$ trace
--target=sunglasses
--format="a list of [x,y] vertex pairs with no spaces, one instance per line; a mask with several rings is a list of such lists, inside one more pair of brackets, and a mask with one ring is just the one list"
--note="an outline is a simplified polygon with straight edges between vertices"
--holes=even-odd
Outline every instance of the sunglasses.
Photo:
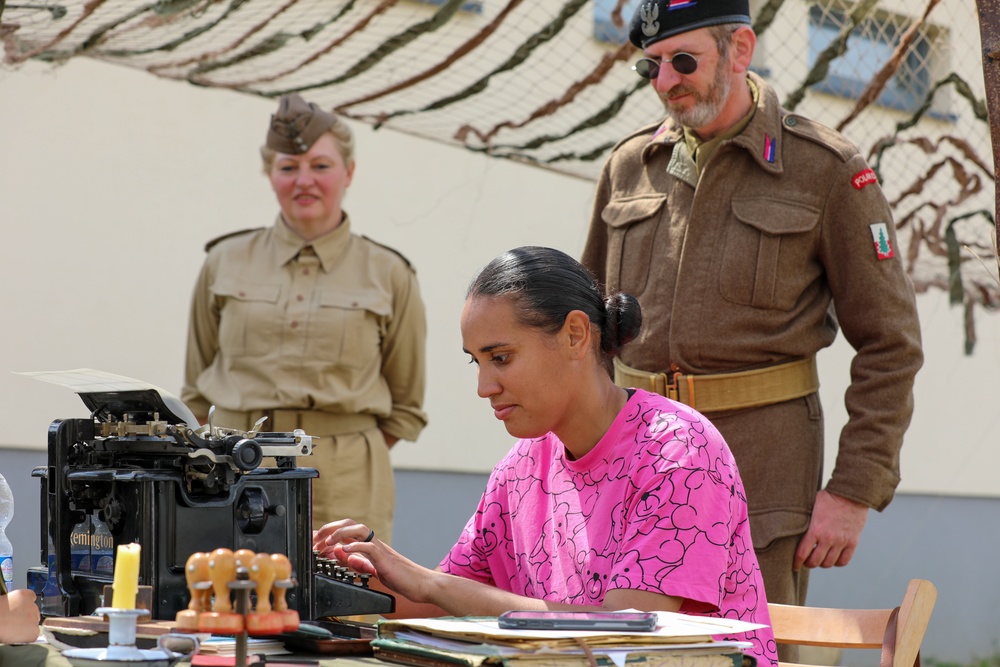
[[662,66],[667,63],[671,64],[677,73],[684,75],[689,75],[695,72],[698,66],[698,59],[687,53],[682,52],[674,54],[673,58],[656,60],[649,58],[643,58],[636,61],[632,68],[640,77],[650,80],[656,79]]

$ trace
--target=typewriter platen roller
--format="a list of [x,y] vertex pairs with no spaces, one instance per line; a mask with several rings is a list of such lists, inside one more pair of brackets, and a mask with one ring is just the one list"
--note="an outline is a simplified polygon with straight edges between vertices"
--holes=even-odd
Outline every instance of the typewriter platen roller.
[[[107,563],[119,544],[141,544],[140,584],[152,587],[152,618],[171,620],[189,604],[184,568],[190,554],[222,547],[288,555],[297,585],[286,593],[288,605],[306,619],[334,616],[387,613],[394,609],[393,597],[368,588],[366,580],[315,558],[311,546],[311,484],[318,475],[316,469],[296,466],[297,458],[311,455],[314,438],[302,431],[267,432],[260,421],[249,432],[211,424],[200,426],[181,401],[148,384],[145,388],[77,391],[91,412],[90,418],[55,420],[48,431],[48,465],[32,471],[41,486],[41,566],[28,569],[28,579],[44,616],[88,615],[102,604],[104,586],[112,583],[113,574]],[[273,467],[264,467],[264,460],[274,461]]]

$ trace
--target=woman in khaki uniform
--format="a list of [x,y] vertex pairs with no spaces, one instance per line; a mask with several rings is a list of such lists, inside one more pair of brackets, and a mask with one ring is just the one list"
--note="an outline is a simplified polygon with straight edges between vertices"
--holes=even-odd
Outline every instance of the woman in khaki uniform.
[[415,440],[428,419],[422,410],[425,380],[425,313],[413,268],[400,254],[355,233],[341,203],[354,173],[353,138],[344,121],[295,95],[282,96],[262,150],[264,168],[281,209],[273,226],[225,236],[207,245],[208,254],[194,289],[182,398],[203,422],[213,404],[215,425],[247,429],[266,415],[265,430],[288,431],[298,428],[320,438],[312,456],[299,462],[321,472],[313,487],[313,526],[344,516],[359,516],[384,540],[391,540],[394,505],[394,481],[388,450],[398,439]]

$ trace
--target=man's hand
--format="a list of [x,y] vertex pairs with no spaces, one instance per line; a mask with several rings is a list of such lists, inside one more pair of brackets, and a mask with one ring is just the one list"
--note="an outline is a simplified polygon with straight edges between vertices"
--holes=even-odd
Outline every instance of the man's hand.
[[811,568],[822,567],[844,566],[849,563],[859,542],[867,517],[868,507],[864,505],[822,490],[817,495],[809,526],[796,551],[793,568],[796,572],[803,566]]

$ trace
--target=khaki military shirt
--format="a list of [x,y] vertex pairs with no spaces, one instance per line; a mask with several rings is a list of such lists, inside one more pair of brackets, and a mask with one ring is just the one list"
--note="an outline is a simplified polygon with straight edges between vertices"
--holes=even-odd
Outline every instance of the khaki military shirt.
[[228,238],[211,247],[195,286],[190,319],[183,400],[202,418],[211,406],[239,412],[275,409],[319,410],[335,414],[371,414],[381,430],[396,437],[414,441],[428,420],[422,409],[425,387],[425,313],[414,271],[398,253],[353,233],[347,215],[339,228],[309,243],[288,228],[280,216],[273,226]]
[[[912,382],[923,361],[913,287],[905,272],[888,204],[875,177],[855,147],[836,131],[781,109],[773,88],[751,73],[760,94],[754,114],[742,133],[718,146],[699,175],[683,139],[683,130],[671,120],[640,130],[617,145],[605,165],[598,186],[583,262],[611,289],[629,292],[640,300],[644,322],[639,337],[624,348],[621,360],[630,366],[655,372],[720,373],[763,367],[810,356],[833,342],[839,328],[856,351],[845,401],[850,418],[841,435],[836,465],[827,490],[878,509],[888,504],[899,481],[899,449],[912,413]],[[767,442],[760,442],[760,465],[777,465]],[[739,460],[745,478],[753,468]]]

